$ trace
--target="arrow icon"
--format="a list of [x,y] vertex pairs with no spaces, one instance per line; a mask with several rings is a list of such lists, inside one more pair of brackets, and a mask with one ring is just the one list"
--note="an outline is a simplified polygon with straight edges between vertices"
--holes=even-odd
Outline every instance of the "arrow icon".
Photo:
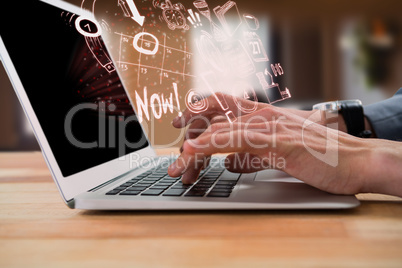
[[129,17],[139,24],[139,25],[143,26],[144,20],[145,20],[145,16],[141,16],[133,0],[119,0],[118,4],[122,9],[126,17]]

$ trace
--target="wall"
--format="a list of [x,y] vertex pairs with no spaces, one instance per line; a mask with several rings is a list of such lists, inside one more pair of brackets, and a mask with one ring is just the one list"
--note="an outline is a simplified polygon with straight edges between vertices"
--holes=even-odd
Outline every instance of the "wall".
[[[371,103],[391,96],[402,84],[402,21],[400,14],[402,4],[401,0],[324,0],[283,0],[279,1],[265,0],[252,1],[238,0],[238,4],[248,9],[257,17],[265,17],[271,28],[270,46],[275,50],[275,54],[284,67],[287,73],[286,78],[292,93],[292,99],[277,105],[292,105],[297,107],[306,108],[319,101],[349,98],[360,98]],[[379,18],[387,22],[391,21],[395,28],[395,36],[393,54],[389,63],[389,76],[383,84],[369,88],[358,81],[359,71],[355,69],[353,51],[342,49],[341,42],[345,32],[345,24],[352,22],[368,22],[374,18]],[[0,67],[0,150],[21,149],[38,149],[32,143],[32,137],[23,133],[23,117],[21,109],[2,69]],[[80,5],[81,0],[69,0],[74,4]]]

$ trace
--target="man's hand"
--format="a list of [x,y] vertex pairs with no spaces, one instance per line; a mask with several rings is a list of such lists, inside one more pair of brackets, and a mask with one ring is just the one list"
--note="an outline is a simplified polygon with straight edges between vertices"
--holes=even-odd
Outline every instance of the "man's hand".
[[[186,110],[181,118],[174,120],[173,125],[178,128],[189,126],[187,139],[183,144],[181,156],[169,167],[169,174],[176,177],[182,175],[183,183],[193,183],[197,178],[201,169],[205,167],[210,156],[217,153],[229,154],[227,158],[227,168],[234,172],[253,172],[266,168],[272,168],[281,170],[311,185],[328,192],[340,194],[354,194],[360,192],[371,191],[402,195],[401,184],[396,184],[397,188],[378,185],[378,179],[385,175],[380,173],[389,169],[401,170],[396,161],[391,161],[386,169],[377,167],[377,162],[395,156],[395,146],[402,147],[399,143],[377,140],[360,139],[339,131],[322,126],[328,121],[323,112],[317,111],[308,112],[279,108],[264,104],[259,104],[256,111],[250,114],[239,113],[236,121],[231,123],[222,117],[219,105],[214,102],[214,98],[210,98],[210,109],[201,114],[194,114]],[[235,110],[234,103],[229,103],[230,109]],[[396,174],[392,173],[393,182],[400,182],[395,179]],[[238,101],[248,102],[240,99]],[[398,159],[402,160],[400,154]]]

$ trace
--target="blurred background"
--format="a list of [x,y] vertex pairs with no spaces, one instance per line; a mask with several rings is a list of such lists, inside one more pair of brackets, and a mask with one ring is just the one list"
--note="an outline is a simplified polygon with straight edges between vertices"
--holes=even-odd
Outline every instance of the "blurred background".
[[[286,72],[286,84],[292,93],[292,98],[274,105],[308,109],[316,102],[346,99],[360,99],[365,105],[391,97],[402,85],[402,2],[398,0],[303,0],[263,0],[253,1],[237,0],[238,6],[254,15],[260,20],[265,20],[269,29],[267,44],[271,55],[275,55],[275,62],[280,62]],[[0,151],[23,151],[40,150],[37,143],[3,67],[0,64]],[[74,4],[80,5],[81,0],[69,0]]]

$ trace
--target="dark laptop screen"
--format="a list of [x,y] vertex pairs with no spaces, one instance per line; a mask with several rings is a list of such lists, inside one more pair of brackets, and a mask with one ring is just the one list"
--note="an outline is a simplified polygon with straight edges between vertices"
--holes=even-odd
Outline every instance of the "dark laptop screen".
[[11,1],[15,7],[9,10],[15,15],[3,16],[0,20],[0,33],[48,141],[63,175],[69,176],[148,146],[147,141],[137,120],[113,65],[101,39],[97,34],[96,24],[70,13],[38,1]]

